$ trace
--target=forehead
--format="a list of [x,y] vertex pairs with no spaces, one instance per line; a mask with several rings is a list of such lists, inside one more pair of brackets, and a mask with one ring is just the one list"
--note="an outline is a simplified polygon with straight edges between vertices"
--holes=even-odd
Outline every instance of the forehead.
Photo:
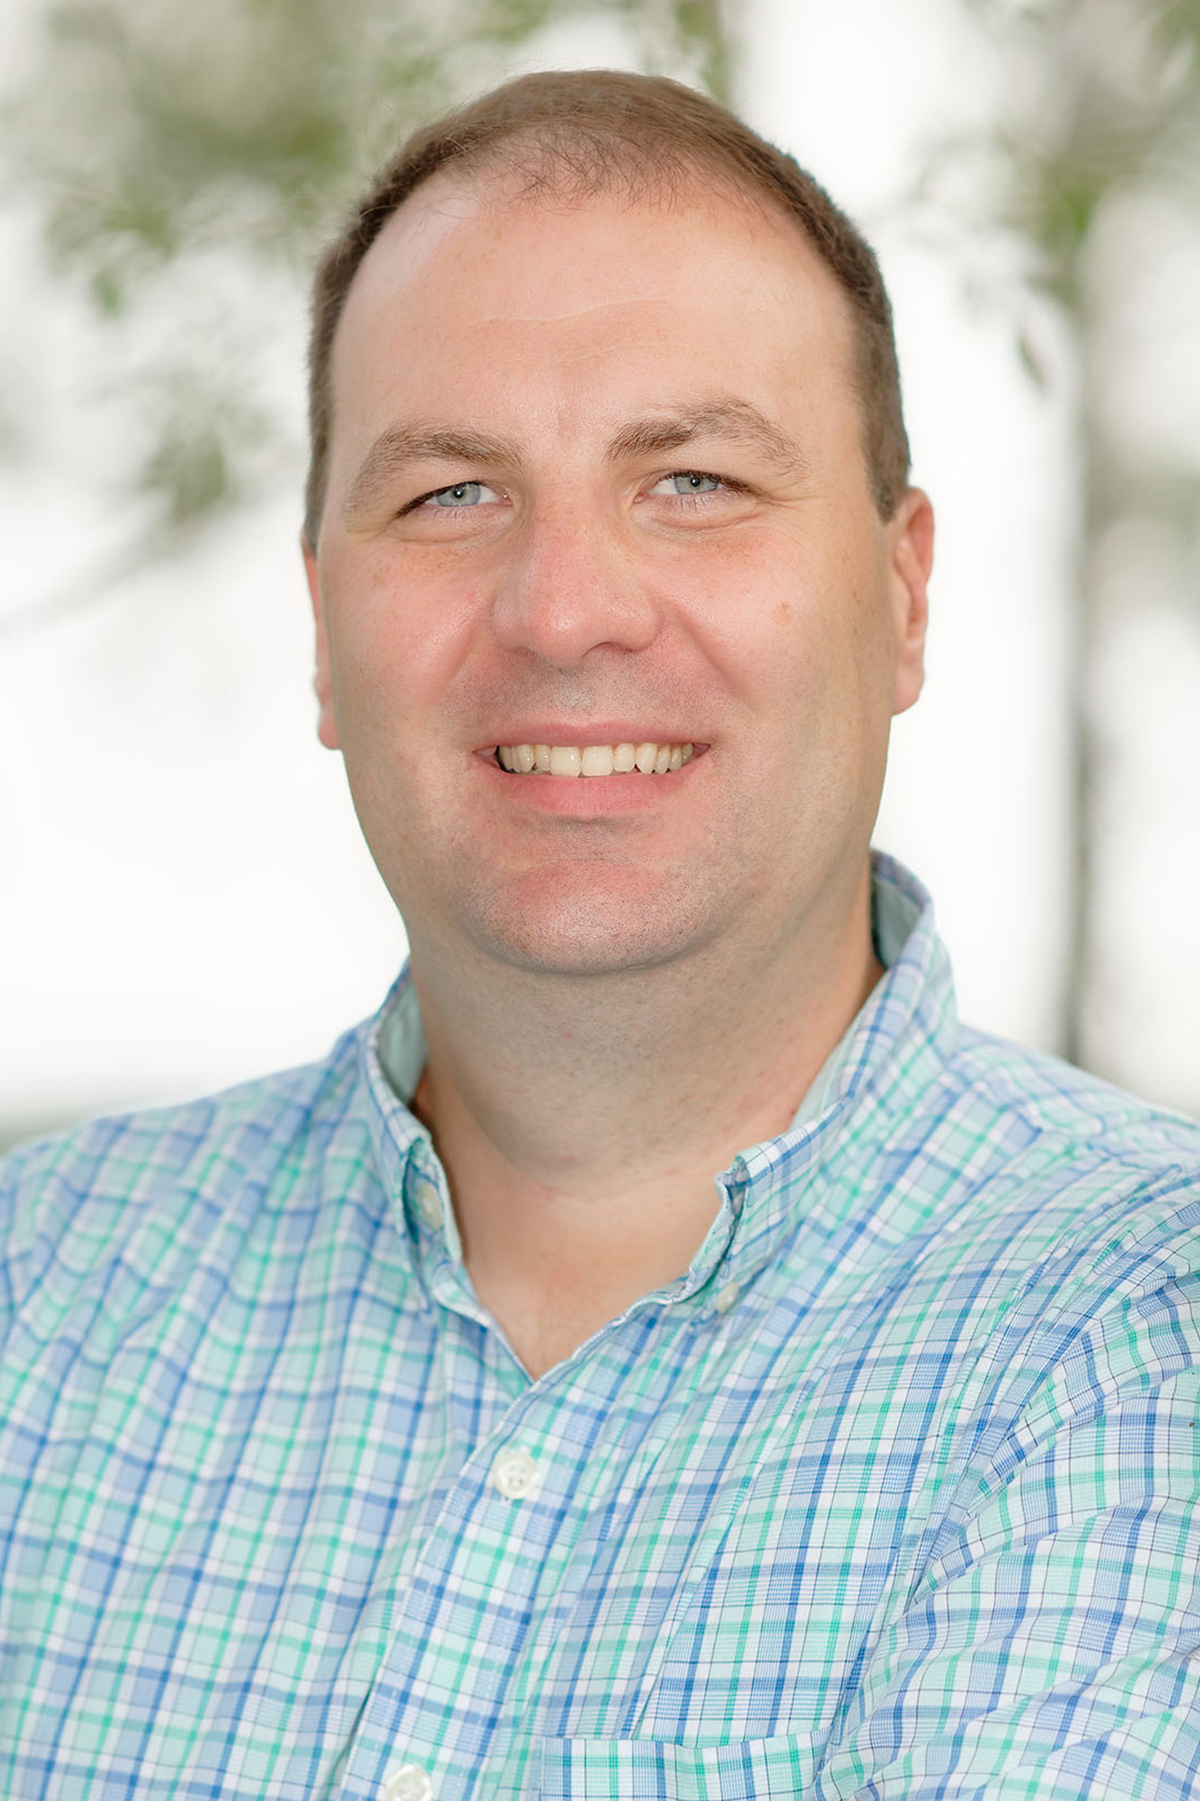
[[498,180],[472,181],[441,174],[427,182],[387,221],[352,282],[333,347],[332,376],[335,424],[349,428],[397,407],[402,412],[499,396],[507,378],[533,419],[541,389],[562,417],[576,406],[594,406],[599,383],[637,385],[665,367],[709,383],[717,367],[746,385],[748,400],[779,402],[798,383],[811,400],[820,388],[845,395],[853,390],[853,334],[848,299],[793,219],[714,187],[634,200],[618,192],[569,203],[548,196],[531,199]]

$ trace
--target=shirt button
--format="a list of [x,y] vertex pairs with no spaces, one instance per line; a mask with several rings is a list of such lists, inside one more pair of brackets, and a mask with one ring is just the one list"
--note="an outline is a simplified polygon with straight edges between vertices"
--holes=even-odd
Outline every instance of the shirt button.
[[729,1281],[716,1292],[713,1298],[713,1306],[718,1313],[723,1314],[730,1310],[738,1299],[740,1291],[740,1284],[735,1281]]
[[432,1778],[424,1768],[413,1762],[395,1767],[384,1780],[383,1791],[386,1801],[432,1801],[435,1792]]
[[442,1226],[444,1217],[442,1201],[437,1189],[433,1184],[422,1180],[418,1190],[417,1207],[425,1223],[433,1230]]
[[540,1473],[536,1461],[525,1451],[516,1447],[508,1447],[501,1451],[494,1460],[491,1471],[491,1480],[496,1489],[509,1500],[520,1500],[529,1496],[537,1485]]

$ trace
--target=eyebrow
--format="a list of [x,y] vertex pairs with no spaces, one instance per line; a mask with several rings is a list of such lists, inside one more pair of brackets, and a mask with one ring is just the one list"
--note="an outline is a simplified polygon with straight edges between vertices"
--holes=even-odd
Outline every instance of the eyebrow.
[[417,426],[388,428],[373,441],[344,495],[341,508],[345,517],[370,508],[377,496],[410,464],[421,461],[504,464],[518,468],[523,460],[519,449],[511,440],[468,429]]
[[[700,439],[718,439],[747,444],[783,470],[802,469],[807,462],[797,442],[748,401],[723,397],[653,413],[620,427],[607,449],[607,459],[614,463],[640,456],[668,453]],[[344,517],[370,509],[377,496],[408,466],[417,461],[500,464],[519,469],[525,460],[515,441],[476,430],[417,425],[389,427],[373,441],[346,491],[341,507]]]
[[607,452],[610,461],[674,451],[698,439],[721,439],[748,445],[785,472],[804,467],[807,461],[798,443],[750,402],[735,398],[719,398],[680,408],[665,409],[620,428]]

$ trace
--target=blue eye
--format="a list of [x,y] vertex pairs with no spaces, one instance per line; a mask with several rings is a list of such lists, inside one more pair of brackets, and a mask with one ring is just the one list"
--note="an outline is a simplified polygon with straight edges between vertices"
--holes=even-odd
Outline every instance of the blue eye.
[[665,497],[675,496],[690,498],[708,495],[737,487],[727,479],[701,471],[685,471],[674,472],[661,476],[648,492]]
[[[506,506],[509,498],[504,491],[493,487],[481,480],[466,480],[424,493],[400,508],[400,517],[423,518],[430,525],[429,516],[435,512],[450,514],[476,510],[491,521],[496,517],[497,509]],[[467,529],[465,521],[448,520],[438,531]]]
[[479,503],[483,490],[483,484],[475,481],[452,486],[439,491],[431,497],[436,506],[446,508],[475,506]]

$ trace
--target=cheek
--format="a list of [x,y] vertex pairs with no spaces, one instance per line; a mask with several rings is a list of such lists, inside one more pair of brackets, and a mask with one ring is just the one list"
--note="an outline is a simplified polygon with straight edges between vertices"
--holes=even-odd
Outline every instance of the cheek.
[[843,682],[854,660],[851,643],[856,602],[847,590],[848,572],[829,565],[818,546],[797,533],[752,542],[735,540],[708,561],[696,590],[702,603],[691,610],[695,632],[712,664],[720,670],[728,688],[755,711],[777,712],[786,723],[791,701],[805,706],[827,692],[832,681]]
[[327,615],[331,678],[336,710],[350,721],[395,736],[443,701],[468,653],[480,602],[460,573],[438,566],[444,559],[418,554],[400,555],[387,545],[367,547],[338,570]]
[[891,715],[893,653],[885,574],[870,542],[858,544],[844,532],[817,533],[814,529],[735,551],[720,570],[708,570],[702,619],[697,626],[707,656],[752,720],[756,760],[764,770],[773,743],[780,766],[812,775],[815,764],[833,787],[875,782]]

